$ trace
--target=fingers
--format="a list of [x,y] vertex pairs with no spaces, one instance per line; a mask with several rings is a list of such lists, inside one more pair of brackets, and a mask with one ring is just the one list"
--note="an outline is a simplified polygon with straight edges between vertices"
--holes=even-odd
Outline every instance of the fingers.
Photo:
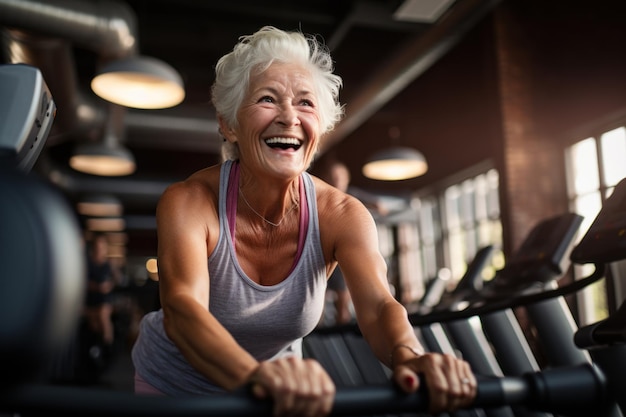
[[461,396],[459,399],[459,408],[463,407],[467,407],[471,405],[477,393],[477,382],[474,374],[471,370],[470,365],[466,361],[458,360],[456,362],[458,369],[457,368],[458,379],[461,384]]
[[[291,357],[262,363],[251,380],[253,384],[253,393],[260,398],[271,397],[274,401],[274,416],[294,416],[315,417],[328,415],[332,410],[335,394],[335,386],[331,379],[318,362],[311,360],[305,360]],[[476,394],[477,385],[475,377],[468,363],[451,355],[425,354],[397,366],[394,370],[394,381],[406,392],[413,392],[418,389],[421,381],[418,375],[423,376],[428,388],[430,401],[429,412],[434,415],[446,411],[453,411],[471,406]]]
[[448,390],[447,403],[448,410],[454,410],[471,405],[476,393],[476,381],[468,363],[466,361],[460,360],[449,354],[444,357],[444,366],[441,368],[449,371],[446,374]]
[[403,367],[398,367],[398,371],[394,373],[394,379],[396,383],[404,392],[409,393],[415,392],[419,387],[419,379],[416,373],[409,368],[404,366]]
[[[468,363],[451,355],[427,354],[421,356],[396,367],[394,371],[394,381],[406,392],[413,392],[419,385],[418,374],[423,375],[429,394],[429,413],[436,414],[445,411],[453,411],[470,406],[475,398],[477,385],[475,377]],[[415,385],[411,380],[411,376],[415,376]]]
[[294,416],[315,417],[328,415],[332,410],[335,393],[335,386],[331,379],[318,362],[291,357],[269,362],[263,362],[259,367],[252,380],[253,384],[253,392],[257,397],[262,398],[266,395],[271,396],[274,401],[274,416]]

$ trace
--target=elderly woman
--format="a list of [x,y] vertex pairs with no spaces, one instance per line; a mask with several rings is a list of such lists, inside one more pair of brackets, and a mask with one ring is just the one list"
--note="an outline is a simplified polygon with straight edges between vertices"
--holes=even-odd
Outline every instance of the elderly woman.
[[476,380],[467,363],[450,356],[424,352],[408,320],[406,311],[389,292],[384,259],[379,252],[375,223],[362,203],[306,172],[324,135],[340,120],[343,110],[337,99],[342,79],[332,73],[332,60],[326,49],[311,37],[266,26],[254,34],[242,37],[235,48],[218,61],[212,95],[224,141],[225,163],[203,169],[166,189],[157,207],[157,218],[161,310],[147,314],[142,320],[139,337],[133,349],[137,393],[159,393],[175,396],[208,394],[234,390],[249,384],[256,396],[273,398],[275,415],[323,416],[331,412],[336,386],[318,362],[302,358],[301,340],[317,326],[323,309],[326,280],[339,263],[352,297],[359,328],[378,358],[393,370],[393,380],[406,392],[415,391],[422,382],[429,385],[431,412],[456,409],[470,404],[476,392]]

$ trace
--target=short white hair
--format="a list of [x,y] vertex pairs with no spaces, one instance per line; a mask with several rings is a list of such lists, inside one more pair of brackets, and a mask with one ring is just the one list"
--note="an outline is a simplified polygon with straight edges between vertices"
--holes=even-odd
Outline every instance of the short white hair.
[[[240,37],[233,50],[218,60],[215,70],[215,81],[211,89],[212,101],[217,113],[231,127],[237,127],[237,113],[249,86],[250,75],[253,70],[263,72],[275,61],[300,64],[310,72],[314,83],[316,96],[318,97],[321,135],[330,132],[344,115],[344,108],[339,102],[339,91],[342,86],[342,78],[333,73],[334,65],[327,47],[315,37],[297,31],[287,32],[272,26],[265,26],[253,34]],[[222,152],[224,159],[239,159],[238,145],[225,141]]]

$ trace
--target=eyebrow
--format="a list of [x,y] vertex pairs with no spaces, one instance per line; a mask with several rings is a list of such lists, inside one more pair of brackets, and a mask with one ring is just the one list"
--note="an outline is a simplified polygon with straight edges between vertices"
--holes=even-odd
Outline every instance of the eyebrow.
[[[256,90],[255,90],[254,94],[258,94],[264,92],[264,91],[268,92],[277,96],[281,94],[279,92],[276,88],[269,86],[261,86],[261,87]],[[307,89],[304,89],[296,91],[295,97],[316,97],[316,96],[313,90]]]

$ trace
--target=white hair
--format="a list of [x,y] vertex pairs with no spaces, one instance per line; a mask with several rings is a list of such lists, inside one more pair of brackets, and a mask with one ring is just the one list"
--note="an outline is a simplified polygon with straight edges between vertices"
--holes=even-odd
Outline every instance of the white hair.
[[[250,75],[253,70],[263,72],[275,61],[300,64],[309,71],[312,77],[319,104],[320,127],[322,135],[331,131],[343,116],[343,107],[339,102],[339,89],[343,86],[341,77],[333,73],[333,61],[327,48],[312,35],[306,35],[298,31],[288,32],[270,26],[265,26],[253,34],[241,37],[231,52],[218,59],[215,70],[215,81],[211,89],[212,101],[217,113],[231,127],[237,127],[237,113],[249,86]],[[222,152],[224,159],[239,159],[238,145],[225,141]]]

